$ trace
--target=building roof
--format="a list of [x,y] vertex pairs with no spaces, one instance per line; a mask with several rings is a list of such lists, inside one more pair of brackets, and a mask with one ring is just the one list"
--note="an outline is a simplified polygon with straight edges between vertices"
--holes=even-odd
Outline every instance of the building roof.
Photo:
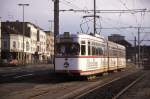
[[49,35],[54,36],[54,33],[51,31],[44,31],[45,33]]
[[[2,30],[2,34],[6,33],[5,34],[7,33],[8,34],[18,34],[23,35],[23,22],[15,21],[5,21],[7,22],[2,22],[2,27],[1,25]],[[30,37],[30,27],[26,26],[29,24],[40,30],[44,30],[42,29],[38,26],[30,22],[24,22],[25,24],[25,36]]]
[[111,36],[108,36],[108,40],[119,44],[123,45],[127,47],[131,47],[133,45],[131,44],[127,41],[125,40],[125,36],[123,36],[119,34],[111,34]]
[[127,47],[131,47],[133,45],[128,42],[129,41],[124,40],[114,41],[110,40],[113,42],[123,45]]

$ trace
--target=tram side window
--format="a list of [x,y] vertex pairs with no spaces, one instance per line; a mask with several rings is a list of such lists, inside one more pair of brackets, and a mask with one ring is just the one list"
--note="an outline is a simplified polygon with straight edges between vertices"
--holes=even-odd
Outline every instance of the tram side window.
[[126,54],[124,50],[123,53],[123,57],[126,57]]
[[81,45],[81,55],[85,55],[86,53],[86,46],[85,45]]
[[124,51],[120,51],[120,57],[125,57],[125,52]]
[[109,56],[111,56],[112,58],[113,54],[113,50],[110,46],[109,49]]
[[104,46],[104,52],[103,50],[104,56],[107,56],[108,52],[107,53],[107,48],[108,47]]
[[104,53],[102,48],[100,46],[98,49],[98,55],[103,55]]
[[117,56],[118,58],[117,49],[113,49],[113,56],[116,57]]
[[116,56],[115,55],[115,50],[116,49],[112,48],[112,57],[118,57]]
[[95,46],[92,46],[92,55],[95,55],[96,53],[96,51]]
[[99,49],[100,48],[96,47],[96,55],[99,55]]
[[[94,43],[93,41],[91,48],[91,55],[98,55],[96,56],[104,55],[104,46],[98,43]],[[89,49],[89,48],[88,47],[88,49]]]
[[117,55],[121,58],[122,57],[122,53],[123,52],[119,51],[119,55]]
[[119,51],[119,55],[117,56],[122,57],[121,53],[122,53],[119,49],[118,53]]

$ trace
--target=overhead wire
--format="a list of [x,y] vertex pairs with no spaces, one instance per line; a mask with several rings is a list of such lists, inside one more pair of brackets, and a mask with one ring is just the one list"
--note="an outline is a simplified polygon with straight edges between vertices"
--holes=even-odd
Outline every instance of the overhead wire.
[[[118,1],[128,10],[132,10],[128,8],[126,4],[127,3],[125,3],[121,0]],[[131,16],[132,14],[135,18],[137,24],[138,24],[137,17],[134,12],[135,11],[131,12]]]
[[[112,27],[112,28],[107,28],[107,29],[113,29],[119,31],[121,33],[124,32],[124,33],[129,33],[130,32],[132,35],[134,34],[132,33],[133,32],[128,30],[128,28],[130,28],[131,29],[133,26],[129,26],[129,27]],[[114,25],[110,24],[111,22],[109,22],[114,20],[108,19],[108,22],[106,21],[106,19],[103,18],[106,18],[106,17],[101,17],[102,23],[110,24],[111,25],[114,26]],[[102,30],[106,28],[101,28]],[[104,20],[103,19],[104,19]],[[113,22],[114,23],[114,22]],[[131,27],[131,28],[130,27]],[[134,28],[133,29],[134,29]],[[122,31],[123,30],[123,31]],[[125,32],[126,31],[126,32]]]
[[82,19],[82,23],[80,24],[80,28],[82,32],[84,32],[82,26],[84,24],[86,24],[88,29],[87,28],[86,34],[89,30],[89,27],[88,22],[90,22],[94,19],[90,19],[84,18],[85,22],[84,23]]
[[[111,20],[110,19],[108,20],[109,22],[103,20],[105,18],[101,16],[101,20],[107,24],[109,24],[113,26],[114,24],[113,25],[109,23],[112,23],[110,21],[113,21]],[[114,27],[114,29],[120,32],[121,32],[121,30],[117,28]],[[103,29],[101,25],[101,31]],[[114,23],[115,22],[113,22],[113,23]]]
[[61,2],[68,6],[73,7],[78,9],[82,9],[76,5],[71,2],[73,1],[61,0]]
[[[82,9],[72,3],[73,2],[73,0],[70,1],[67,1],[67,0],[61,0],[66,3],[65,3],[67,6],[73,7],[77,9],[78,8],[79,9]],[[121,3],[127,10],[131,10],[127,6],[126,3],[124,3],[122,0],[119,0]],[[132,15],[135,17],[136,17],[135,19],[136,19],[136,23],[138,23],[138,21],[137,21],[137,16],[135,16],[135,14],[131,12]],[[100,23],[99,27],[100,26],[100,28],[102,28],[102,25],[101,25],[101,20],[99,19],[99,23]],[[121,21],[119,21],[119,24],[121,24]],[[121,32],[120,29],[117,30]],[[135,12],[133,11],[133,12]],[[120,15],[120,16],[122,16]],[[121,14],[121,13],[120,13]],[[116,20],[115,20],[116,21]],[[101,30],[100,30],[101,31]],[[133,32],[132,33],[133,33]]]
[[[127,7],[126,3],[125,3],[121,0],[118,1],[128,10],[131,10]],[[134,16],[132,17],[135,17],[136,24],[138,24],[137,17],[135,14],[136,13],[132,13],[130,14]],[[132,35],[135,36],[133,33],[132,31]]]

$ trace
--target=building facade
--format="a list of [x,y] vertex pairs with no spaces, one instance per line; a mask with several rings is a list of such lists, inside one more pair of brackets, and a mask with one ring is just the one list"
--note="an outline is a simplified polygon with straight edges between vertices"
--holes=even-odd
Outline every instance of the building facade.
[[54,57],[54,34],[50,31],[45,31],[47,36],[46,37],[46,49],[48,57],[46,58],[48,58],[48,62],[53,63]]
[[29,22],[25,22],[24,24],[25,28],[25,31],[23,35],[23,22],[16,21],[14,22],[2,22],[2,39],[1,37],[2,43],[2,59],[4,59],[8,61],[14,59],[18,61],[18,63],[39,63],[46,62],[48,55],[47,56],[46,43],[47,39],[46,34],[42,29],[35,25]]
[[111,41],[118,41],[125,40],[125,37],[119,34],[113,34],[110,36],[108,36],[108,39]]

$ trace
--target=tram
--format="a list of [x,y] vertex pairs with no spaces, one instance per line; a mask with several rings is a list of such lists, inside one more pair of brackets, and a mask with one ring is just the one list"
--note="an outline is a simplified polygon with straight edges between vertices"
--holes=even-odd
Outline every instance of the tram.
[[65,32],[65,33],[58,36],[57,35],[56,42],[56,47],[55,52],[56,50],[55,61],[55,72],[58,73],[65,73],[73,75],[86,76],[100,73],[107,72],[111,71],[124,69],[126,66],[125,49],[126,51],[125,47],[116,43],[108,41],[108,40],[101,36],[96,34],[97,35],[89,34],[70,34],[69,32]]

